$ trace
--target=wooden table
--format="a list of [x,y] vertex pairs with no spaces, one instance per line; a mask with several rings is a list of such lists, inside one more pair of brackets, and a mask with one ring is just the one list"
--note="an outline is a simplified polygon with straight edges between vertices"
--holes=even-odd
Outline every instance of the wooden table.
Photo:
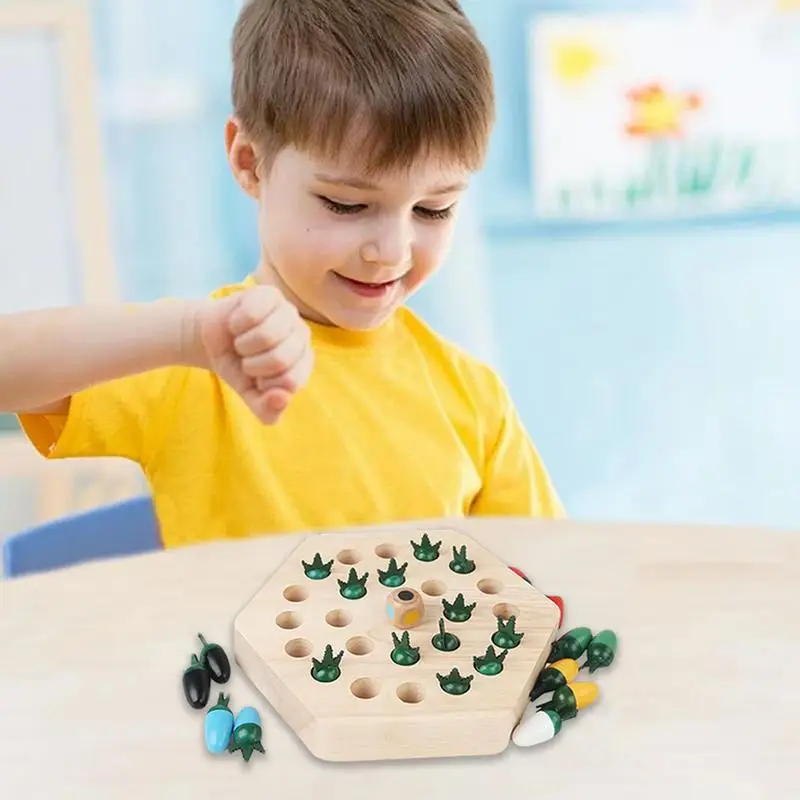
[[594,674],[603,694],[599,703],[567,723],[557,739],[531,750],[513,747],[494,758],[333,765],[313,759],[237,670],[228,686],[235,706],[253,703],[263,712],[267,756],[255,755],[248,765],[238,756],[209,757],[202,743],[203,711],[191,711],[183,699],[179,680],[200,632],[230,648],[232,617],[298,543],[297,537],[270,537],[177,550],[1,583],[0,650],[0,794],[11,797],[62,798],[242,798],[264,796],[281,800],[328,798],[334,788],[349,800],[444,798],[583,800],[605,793],[616,799],[787,798],[800,791],[800,688],[800,534],[759,530],[480,520],[446,522],[481,540],[499,556],[527,571],[543,592],[563,595],[567,608],[565,626],[614,627],[621,645],[614,666]]

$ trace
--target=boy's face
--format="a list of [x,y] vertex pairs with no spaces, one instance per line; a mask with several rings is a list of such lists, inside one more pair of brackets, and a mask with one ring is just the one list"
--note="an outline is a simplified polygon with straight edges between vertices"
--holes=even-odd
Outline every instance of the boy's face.
[[364,175],[357,152],[343,154],[336,163],[324,162],[292,148],[284,149],[272,161],[269,173],[257,177],[252,146],[229,123],[228,144],[230,163],[241,186],[258,201],[261,256],[258,275],[261,282],[277,284],[307,319],[348,329],[365,330],[378,326],[437,270],[445,257],[452,238],[457,202],[466,187],[468,174],[463,168],[433,159],[421,161],[408,170],[373,176]]

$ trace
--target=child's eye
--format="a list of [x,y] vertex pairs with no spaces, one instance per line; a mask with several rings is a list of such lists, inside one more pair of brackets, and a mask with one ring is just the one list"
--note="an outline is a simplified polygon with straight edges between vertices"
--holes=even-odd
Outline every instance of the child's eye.
[[415,207],[415,212],[426,219],[435,220],[444,220],[449,219],[452,215],[456,204],[454,204],[444,209],[431,209],[420,206]]
[[[343,215],[351,215],[359,213],[368,207],[364,204],[348,204],[340,203],[322,195],[318,195],[320,201],[331,211],[336,214]],[[420,216],[429,220],[444,220],[448,219],[452,216],[455,204],[443,209],[432,209],[421,206],[415,207],[415,212]]]
[[342,215],[354,214],[358,213],[367,207],[363,204],[342,204],[320,195],[319,198],[326,207],[334,213]]

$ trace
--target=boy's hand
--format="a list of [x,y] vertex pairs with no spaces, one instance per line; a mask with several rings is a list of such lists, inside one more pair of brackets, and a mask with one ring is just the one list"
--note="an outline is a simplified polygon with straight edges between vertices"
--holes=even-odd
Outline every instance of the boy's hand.
[[200,323],[200,336],[210,368],[238,393],[257,417],[267,425],[277,422],[292,397],[308,380],[313,362],[309,328],[296,309],[276,287],[259,286],[210,303],[204,310]]

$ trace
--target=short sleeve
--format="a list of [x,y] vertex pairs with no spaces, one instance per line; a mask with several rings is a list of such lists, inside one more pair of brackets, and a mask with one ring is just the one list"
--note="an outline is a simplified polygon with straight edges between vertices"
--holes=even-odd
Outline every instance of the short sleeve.
[[494,375],[492,380],[494,413],[486,412],[490,422],[487,427],[486,457],[483,472],[482,488],[473,503],[470,513],[475,516],[511,516],[558,519],[566,516],[564,508],[538,451],[525,428],[504,384]]
[[71,397],[68,413],[64,415],[24,414],[18,417],[23,432],[39,453],[50,459],[90,457],[118,457],[128,459],[144,466],[154,457],[170,424],[170,414],[174,412],[179,374],[174,368],[164,368],[97,385],[75,394]]
[[[118,457],[137,462],[146,470],[155,458],[171,427],[171,422],[180,411],[180,403],[191,367],[171,366],[124,377],[93,386],[72,396],[67,415],[18,414],[18,420],[25,435],[40,454],[49,459],[92,457]],[[254,285],[254,280],[251,275],[243,283],[222,287],[211,294],[213,298],[225,297]],[[174,302],[167,298],[158,302]],[[127,307],[135,311],[135,303]]]

